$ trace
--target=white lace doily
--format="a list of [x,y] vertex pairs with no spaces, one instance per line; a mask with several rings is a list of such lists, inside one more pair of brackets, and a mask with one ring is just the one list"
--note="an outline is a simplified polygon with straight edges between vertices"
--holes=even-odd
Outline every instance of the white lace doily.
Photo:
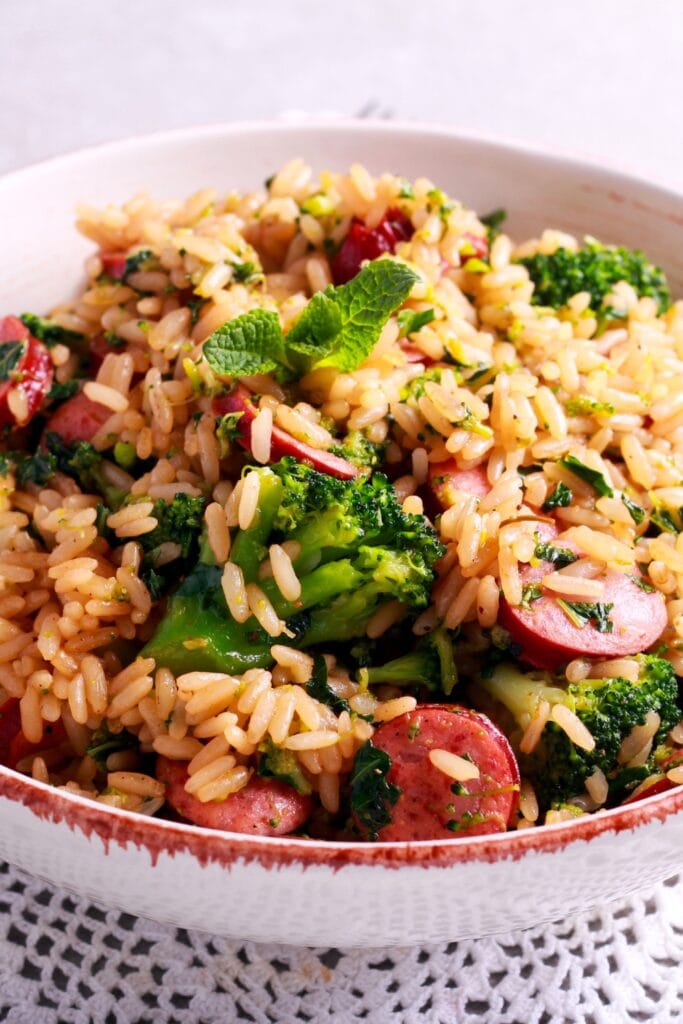
[[629,1022],[679,1023],[683,1017],[683,880],[673,879],[653,891],[587,916],[497,938],[452,943],[445,946],[362,951],[271,946],[221,939],[162,925],[96,906],[0,863],[0,1023],[17,1024],[229,1024],[240,1021],[274,1024],[312,1021],[430,1024],[618,1024]]

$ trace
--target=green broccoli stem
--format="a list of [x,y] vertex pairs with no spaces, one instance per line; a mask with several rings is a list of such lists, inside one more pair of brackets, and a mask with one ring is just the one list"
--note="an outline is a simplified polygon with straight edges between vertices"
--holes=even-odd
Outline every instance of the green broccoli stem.
[[247,529],[239,531],[232,547],[230,560],[241,568],[246,582],[253,582],[257,580],[259,566],[267,552],[267,541],[273,527],[273,523],[283,496],[284,488],[280,479],[270,469],[259,470],[260,488],[258,506],[253,522]]
[[384,684],[421,686],[433,691],[441,691],[448,697],[459,680],[453,654],[453,641],[445,628],[440,627],[424,638],[419,648],[380,666],[373,666],[368,669],[368,681],[371,685]]
[[437,688],[431,683],[434,672],[434,660],[432,652],[416,650],[379,666],[372,666],[367,669],[367,678],[370,685],[386,684],[415,686],[422,684],[431,689]]
[[251,618],[250,625],[238,623],[229,616],[222,593],[220,568],[216,566],[198,565],[169,600],[166,612],[153,637],[144,648],[143,656],[155,658],[157,665],[167,667],[177,674],[195,670],[226,672],[230,674],[241,674],[249,668],[268,667],[273,661],[270,651],[273,641]]
[[[391,599],[385,594],[379,591],[372,581],[361,586],[352,593],[341,595],[327,607],[319,608],[311,612],[310,623],[301,642],[301,646],[309,647],[318,644],[347,641],[363,635],[370,618],[380,606],[383,598]],[[338,563],[332,563],[335,568]]]
[[342,559],[337,561],[320,566],[301,578],[301,596],[296,602],[289,602],[283,599],[274,580],[259,581],[261,588],[273,605],[280,618],[286,620],[300,612],[327,603],[348,591],[353,591],[363,583],[364,577],[352,564],[349,559]]

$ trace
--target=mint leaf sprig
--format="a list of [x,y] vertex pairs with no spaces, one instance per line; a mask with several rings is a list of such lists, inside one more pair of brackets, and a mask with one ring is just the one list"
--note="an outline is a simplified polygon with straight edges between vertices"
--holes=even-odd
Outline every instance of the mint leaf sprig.
[[236,377],[275,372],[281,379],[291,379],[309,372],[315,367],[329,366],[345,372],[356,369],[370,354],[390,316],[404,303],[418,279],[417,274],[404,264],[381,258],[368,264],[349,283],[314,294],[293,328],[285,335],[282,331],[277,314],[263,309],[254,309],[224,324],[209,337],[203,347],[203,356],[218,377]]

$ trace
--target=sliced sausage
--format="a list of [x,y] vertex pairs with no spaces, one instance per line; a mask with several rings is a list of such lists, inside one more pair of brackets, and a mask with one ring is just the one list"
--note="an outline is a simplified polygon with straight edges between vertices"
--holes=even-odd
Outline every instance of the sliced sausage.
[[19,702],[17,698],[9,698],[0,707],[0,764],[9,766],[10,747],[13,740],[21,728]]
[[[0,374],[0,426],[25,426],[38,411],[52,384],[53,378],[53,366],[47,347],[33,336],[21,320],[13,316],[6,316],[0,320],[0,358],[2,354],[2,345],[20,342],[22,347],[19,357],[13,366]],[[10,397],[13,391],[18,393],[23,399],[24,412],[18,415],[10,406]]]
[[[401,792],[395,804],[388,808],[392,822],[379,830],[379,841],[412,841],[501,832],[506,830],[517,808],[520,778],[515,756],[506,738],[486,716],[456,705],[423,705],[379,727],[372,738],[373,745],[385,751],[392,762],[386,780],[400,788]],[[435,749],[444,750],[470,760],[480,773],[477,778],[459,783],[431,763],[429,752]]]
[[[555,595],[546,591],[526,608],[512,606],[502,597],[498,620],[522,649],[522,658],[535,667],[554,670],[560,665],[581,656],[613,658],[642,653],[655,643],[668,624],[664,597],[660,592],[644,592],[630,575],[614,570],[608,570],[598,578],[605,585],[599,603],[612,604],[609,615],[612,625],[612,632],[600,632],[592,621],[580,627],[571,621]],[[520,572],[523,586],[539,584],[541,579],[556,568],[549,562],[543,561],[538,564],[522,566]],[[558,546],[577,551],[571,542],[558,541]],[[542,538],[548,540],[553,538],[541,531]],[[576,601],[586,600],[577,596]]]
[[0,706],[0,763],[14,769],[17,763],[29,755],[54,748],[64,741],[66,734],[63,723],[60,719],[54,723],[44,723],[43,737],[40,742],[34,743],[27,740],[21,729],[21,720],[19,700],[11,697]]
[[462,491],[479,498],[485,497],[491,491],[491,486],[488,480],[485,466],[481,465],[470,468],[460,468],[454,459],[443,462],[430,464],[429,471],[429,485],[432,492],[441,509],[446,510],[454,504],[456,497],[455,491]]
[[334,283],[338,285],[348,282],[357,274],[365,261],[375,259],[388,252],[394,253],[399,242],[406,241],[412,237],[414,229],[410,219],[398,208],[392,207],[387,210],[384,216],[374,229],[368,228],[359,218],[353,218],[346,236],[334,258],[331,266]]
[[248,834],[273,836],[286,835],[302,827],[310,815],[313,804],[311,796],[302,794],[286,784],[273,779],[266,779],[253,776],[245,787],[222,801],[203,803],[184,790],[188,776],[186,764],[159,757],[156,770],[157,778],[166,785],[166,799],[170,806],[182,817],[201,827]]
[[65,444],[70,444],[76,441],[91,441],[112,414],[111,409],[91,400],[84,393],[79,393],[61,404],[51,415],[46,426],[46,432],[55,432],[61,437]]
[[123,278],[125,271],[127,258],[126,253],[116,252],[100,252],[99,255],[103,268],[103,272],[112,278],[119,280]]
[[[359,475],[359,469],[347,460],[326,451],[317,449],[297,439],[277,426],[273,426],[271,438],[271,463],[285,456],[292,456],[299,461],[310,463],[316,470],[341,479],[351,479]],[[224,415],[232,413],[242,413],[236,427],[240,437],[240,444],[249,451],[251,446],[251,428],[257,412],[248,391],[239,385],[232,392],[214,399],[213,410],[216,415]]]

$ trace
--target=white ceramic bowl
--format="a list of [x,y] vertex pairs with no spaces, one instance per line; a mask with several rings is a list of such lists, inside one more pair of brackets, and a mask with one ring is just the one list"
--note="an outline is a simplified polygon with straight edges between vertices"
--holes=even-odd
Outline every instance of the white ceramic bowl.
[[[234,937],[299,944],[333,944],[346,947],[431,942],[502,932],[573,914],[660,880],[679,869],[683,844],[683,787],[632,805],[560,825],[498,836],[404,844],[352,844],[251,837],[215,832],[104,808],[0,768],[0,856],[37,875],[133,913]],[[506,206],[511,234],[522,239],[549,225],[644,249],[667,270],[675,294],[683,294],[683,198],[620,174],[565,158],[455,135],[448,131],[390,124],[330,122],[304,125],[239,125],[186,130],[89,149],[17,172],[0,180],[0,312],[44,311],[78,287],[88,246],[71,227],[76,202],[122,201],[142,189],[163,197],[182,196],[204,186],[253,188],[293,155],[301,155],[315,166],[341,169],[358,160],[375,172],[389,170],[411,177],[425,175],[479,211]]]

